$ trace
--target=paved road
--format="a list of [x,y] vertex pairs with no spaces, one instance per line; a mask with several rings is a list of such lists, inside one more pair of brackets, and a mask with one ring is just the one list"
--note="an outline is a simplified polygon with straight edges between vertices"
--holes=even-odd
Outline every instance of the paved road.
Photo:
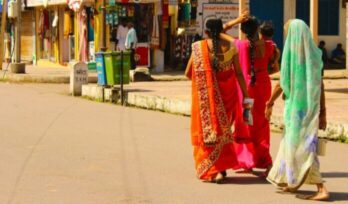
[[[270,204],[275,203],[289,204],[298,203],[311,203],[298,200],[292,195],[280,195],[273,186],[253,176],[229,172],[230,178],[228,184],[218,185],[199,182],[195,177],[189,134],[189,118],[166,114],[93,102],[67,96],[67,86],[29,84],[25,85],[0,83],[0,204],[94,204],[153,203],[163,204],[200,203]],[[322,158],[322,171],[332,195],[332,201],[339,203],[348,203],[348,167],[347,163],[348,145],[328,143],[328,156]],[[275,133],[272,138],[272,155],[276,151],[280,136]],[[303,190],[314,190],[313,186],[306,186]]]

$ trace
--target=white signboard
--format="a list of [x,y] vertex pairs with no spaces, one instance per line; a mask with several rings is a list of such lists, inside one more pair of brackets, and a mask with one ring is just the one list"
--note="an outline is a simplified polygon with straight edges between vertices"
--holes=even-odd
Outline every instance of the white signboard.
[[[221,18],[223,22],[224,23],[225,23],[238,17],[239,15],[239,5],[238,3],[218,4],[208,3],[204,3],[202,7],[202,12],[203,14],[202,18],[203,26],[203,32],[205,29],[205,25],[204,25],[207,19],[212,18]],[[238,26],[234,26],[233,28],[226,32],[230,35],[234,37],[238,37]]]
[[[204,23],[208,16],[209,17],[222,18],[222,19],[224,23],[237,17],[238,17],[239,13],[239,0],[199,0],[198,3],[197,24],[190,27],[195,27],[197,31],[197,33],[202,34],[203,37],[204,35]],[[227,33],[230,34],[235,37],[238,37],[238,32],[239,26],[236,26]],[[248,8],[249,2],[249,0],[246,0],[246,5]]]
[[67,0],[27,0],[27,6],[30,7],[43,6],[44,4],[49,5],[58,5],[67,4]]

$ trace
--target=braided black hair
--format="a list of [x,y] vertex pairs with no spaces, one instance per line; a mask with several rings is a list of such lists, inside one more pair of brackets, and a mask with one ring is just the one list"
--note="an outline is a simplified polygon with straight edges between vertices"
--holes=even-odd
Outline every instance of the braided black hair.
[[258,20],[254,17],[252,16],[250,17],[249,17],[247,21],[243,22],[241,25],[241,29],[244,34],[246,34],[246,36],[250,44],[250,71],[251,79],[250,84],[251,86],[255,85],[256,81],[256,77],[254,64],[255,56],[255,38],[257,35],[258,30],[259,26]]
[[208,35],[208,37],[212,39],[213,45],[214,58],[213,61],[213,68],[216,72],[218,68],[218,60],[217,56],[220,40],[219,36],[220,34],[223,30],[223,24],[221,19],[208,19],[206,23],[206,31]]

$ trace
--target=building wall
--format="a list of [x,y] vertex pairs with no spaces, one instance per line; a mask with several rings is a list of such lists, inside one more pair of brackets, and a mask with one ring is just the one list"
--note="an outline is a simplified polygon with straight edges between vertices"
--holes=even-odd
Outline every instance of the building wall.
[[[335,36],[327,36],[319,35],[319,41],[323,39],[326,43],[326,47],[328,51],[328,54],[331,54],[331,51],[336,47],[337,43],[342,43],[344,46],[346,43],[346,9],[342,7],[342,1],[344,0],[340,0],[340,5],[339,3],[340,8],[339,13],[340,11],[339,26],[339,35]],[[284,0],[284,23],[288,20],[296,17],[296,1],[294,0]]]
[[326,42],[326,46],[329,56],[331,56],[331,51],[335,48],[338,43],[342,43],[344,48],[346,44],[346,9],[344,8],[342,8],[342,0],[340,0],[340,7],[339,30],[339,35],[337,36],[319,36],[319,40],[323,40]]

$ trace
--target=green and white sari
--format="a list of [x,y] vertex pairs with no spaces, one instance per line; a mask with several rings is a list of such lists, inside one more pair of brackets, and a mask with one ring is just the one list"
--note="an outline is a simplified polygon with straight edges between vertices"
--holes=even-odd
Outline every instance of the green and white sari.
[[322,179],[319,170],[319,161],[317,155],[317,149],[320,105],[321,85],[321,76],[322,62],[321,57],[322,53],[313,40],[308,26],[301,20],[295,19],[290,23],[283,53],[281,68],[281,87],[285,96],[285,104],[284,117],[285,129],[277,157],[267,179],[272,183],[278,186],[285,187],[296,188],[302,185],[303,183],[314,184],[322,183]]

